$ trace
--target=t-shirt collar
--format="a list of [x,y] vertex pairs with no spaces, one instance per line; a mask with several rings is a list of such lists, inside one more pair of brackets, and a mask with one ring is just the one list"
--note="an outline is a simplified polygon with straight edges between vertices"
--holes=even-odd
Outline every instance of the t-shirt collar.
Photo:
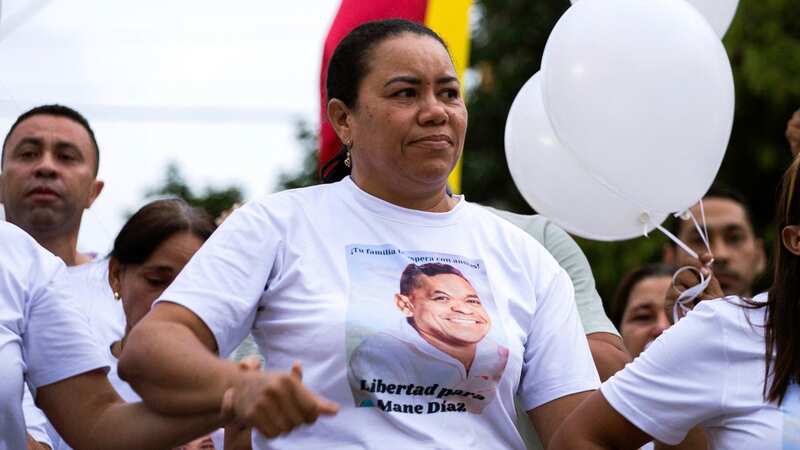
[[386,201],[370,194],[363,190],[348,176],[338,183],[342,188],[342,192],[357,205],[384,219],[399,222],[427,226],[445,226],[450,225],[458,220],[465,210],[466,199],[460,195],[452,196],[458,201],[451,211],[443,212],[431,212],[405,208]]

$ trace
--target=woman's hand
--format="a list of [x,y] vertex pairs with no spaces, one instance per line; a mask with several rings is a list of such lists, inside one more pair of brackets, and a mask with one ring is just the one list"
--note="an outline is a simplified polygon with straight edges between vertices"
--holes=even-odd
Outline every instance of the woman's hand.
[[295,363],[290,372],[242,370],[233,387],[233,410],[237,421],[255,428],[267,437],[275,437],[289,432],[298,426],[315,422],[320,415],[335,415],[340,407],[335,403],[321,397],[309,390],[302,382],[302,371],[299,363]]
[[[706,252],[700,255],[699,263],[695,265],[696,269],[706,278],[710,278],[709,284],[706,288],[695,300],[690,303],[684,305],[691,309],[701,301],[720,298],[725,296],[720,284],[711,269],[713,258],[711,254]],[[666,297],[665,308],[670,321],[674,320],[672,312],[680,293],[700,283],[700,280],[697,273],[691,270],[685,270],[676,277],[673,288],[668,289]]]

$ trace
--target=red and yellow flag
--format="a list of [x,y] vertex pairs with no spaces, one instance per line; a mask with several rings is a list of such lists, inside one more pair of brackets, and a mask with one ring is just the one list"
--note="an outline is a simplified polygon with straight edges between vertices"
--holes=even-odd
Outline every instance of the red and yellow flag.
[[[320,81],[320,140],[319,163],[321,167],[340,150],[341,144],[327,119],[326,112],[326,77],[329,60],[338,44],[352,29],[365,22],[382,19],[401,18],[424,24],[438,33],[446,42],[453,58],[457,74],[463,86],[463,75],[468,63],[469,51],[469,10],[473,0],[342,0],[324,44]],[[451,189],[456,193],[460,193],[461,185],[461,160],[448,179]]]

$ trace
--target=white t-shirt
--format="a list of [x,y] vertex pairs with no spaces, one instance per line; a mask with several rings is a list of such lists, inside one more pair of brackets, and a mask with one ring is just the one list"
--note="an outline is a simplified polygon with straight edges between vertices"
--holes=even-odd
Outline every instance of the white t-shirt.
[[53,281],[64,273],[64,266],[60,259],[38,246],[34,240],[20,229],[6,222],[0,222],[0,362],[0,450],[26,449],[26,428],[22,411],[23,393],[23,381],[27,382],[35,396],[36,389],[88,371],[105,367],[105,361],[90,332],[84,317],[66,294],[55,288]]
[[126,319],[121,301],[114,299],[113,293],[108,280],[108,258],[102,258],[80,265],[67,268],[67,276],[63,278],[58,287],[69,291],[86,316],[91,328],[97,339],[104,347],[122,338],[126,328]]
[[[221,355],[228,355],[251,330],[268,368],[288,370],[294,361],[301,362],[306,386],[343,406],[336,417],[323,417],[311,426],[298,428],[285,437],[269,440],[254,432],[255,449],[470,448],[525,448],[515,428],[514,394],[519,394],[526,411],[563,396],[596,388],[599,381],[577,313],[570,279],[540,244],[517,228],[462,198],[449,213],[430,213],[402,208],[366,194],[348,178],[338,183],[282,192],[249,203],[232,214],[191,260],[159,300],[182,304],[198,315],[214,333]],[[419,302],[419,322],[434,323],[445,336],[479,334],[508,349],[508,360],[496,386],[495,398],[478,414],[460,411],[457,398],[454,412],[445,406],[432,413],[398,412],[358,404],[346,374],[354,350],[367,338],[390,328],[405,316],[397,309],[396,296],[401,289],[402,275],[411,263],[426,267],[445,266],[461,277],[442,277],[462,289],[442,304],[463,309],[453,321],[442,315],[421,316],[438,303]],[[455,394],[456,386],[443,386],[431,379],[405,379],[400,375],[379,381],[385,384],[413,384],[433,391],[441,405]],[[396,405],[411,404],[414,394],[407,388],[394,396]],[[379,379],[364,380],[369,387]],[[479,314],[480,320],[465,319]],[[475,295],[463,296],[471,288]]]
[[[711,449],[748,449],[771,450],[800,448],[800,390],[797,385],[791,386],[781,407],[764,399],[765,355],[764,325],[766,308],[743,308],[741,299],[734,297],[702,302],[684,318],[664,333],[634,361],[603,384],[601,391],[611,406],[632,423],[657,440],[673,445],[682,441],[690,429],[699,425],[705,429]],[[766,296],[762,295],[753,299],[758,302],[766,301]]]

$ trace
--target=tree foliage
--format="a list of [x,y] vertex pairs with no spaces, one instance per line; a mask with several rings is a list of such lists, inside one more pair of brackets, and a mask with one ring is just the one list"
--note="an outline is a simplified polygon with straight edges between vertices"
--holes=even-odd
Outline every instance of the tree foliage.
[[182,174],[178,164],[170,163],[167,167],[164,180],[162,185],[148,190],[146,194],[149,197],[162,197],[166,196],[183,198],[189,205],[203,209],[212,217],[217,218],[225,211],[231,208],[234,204],[242,202],[243,196],[240,188],[235,186],[217,188],[208,186],[203,189],[202,193],[196,193],[189,185]]

